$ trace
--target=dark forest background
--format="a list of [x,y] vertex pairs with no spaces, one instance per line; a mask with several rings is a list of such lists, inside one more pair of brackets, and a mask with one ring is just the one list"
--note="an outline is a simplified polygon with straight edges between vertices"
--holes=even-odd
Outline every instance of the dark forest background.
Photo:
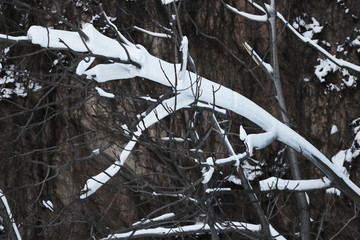
[[[2,41],[0,42],[1,54],[1,79],[13,77],[16,82],[2,82],[0,104],[0,188],[6,196],[23,239],[98,239],[112,233],[135,229],[131,224],[146,217],[152,218],[170,211],[178,214],[167,225],[204,218],[210,213],[222,219],[259,223],[241,187],[230,182],[220,184],[234,188],[231,193],[205,198],[215,206],[209,210],[206,206],[194,206],[189,199],[177,202],[170,196],[155,197],[152,192],[157,191],[170,192],[183,188],[182,178],[194,181],[201,177],[201,167],[192,165],[186,157],[194,146],[189,143],[164,142],[160,139],[173,130],[182,136],[189,136],[186,115],[194,116],[197,111],[196,127],[203,142],[201,148],[219,158],[227,156],[220,138],[214,133],[207,135],[211,127],[210,112],[197,108],[180,111],[147,130],[140,143],[119,174],[96,193],[87,199],[80,199],[80,192],[86,180],[111,165],[116,157],[129,139],[122,127],[124,123],[131,128],[137,120],[136,115],[146,110],[152,104],[138,96],[157,97],[169,90],[154,83],[138,78],[98,84],[75,74],[76,64],[84,57],[71,51],[48,50],[25,42]],[[198,74],[237,91],[252,100],[279,119],[279,112],[272,81],[252,59],[241,43],[248,42],[264,60],[270,62],[268,24],[250,21],[227,10],[221,1],[215,0],[182,1],[178,2],[181,33],[189,38],[189,52],[194,61]],[[330,159],[341,150],[360,148],[354,139],[356,127],[360,125],[360,101],[359,87],[356,83],[349,87],[343,84],[341,71],[329,73],[321,83],[314,73],[319,58],[325,58],[317,50],[302,42],[277,20],[277,33],[280,76],[292,128],[308,140]],[[360,46],[353,43],[360,33],[360,6],[357,0],[341,1],[301,1],[277,1],[277,9],[292,24],[299,16],[309,25],[315,18],[324,29],[312,37],[329,52],[359,66]],[[95,17],[101,11],[99,1],[76,1],[38,0],[14,1],[0,0],[0,33],[23,37],[31,25],[39,25],[74,31],[84,22],[93,21],[94,25],[108,36],[116,37],[102,17]],[[134,29],[134,25],[155,32],[161,32],[160,24],[169,27],[173,7],[161,5],[161,1],[102,1],[101,6],[108,16],[117,18],[112,21],[130,41],[143,45],[152,54],[170,62],[179,62],[178,42],[174,39],[163,39],[150,36]],[[307,193],[310,199],[311,239],[360,239],[360,221],[357,216],[358,210],[344,194],[338,196],[320,190]],[[293,192],[256,193],[274,228],[287,239],[299,239],[299,210]],[[253,181],[255,187],[259,180],[272,176],[292,179],[283,145],[275,143],[253,156],[261,163],[262,174]],[[256,132],[258,128],[244,119],[229,113],[218,118],[230,121],[227,131],[237,133],[241,123]],[[302,177],[306,179],[320,178],[324,174],[303,158],[299,158]],[[345,164],[352,181],[360,186],[360,166],[358,157]],[[5,229],[0,235],[0,239],[15,239],[4,206],[0,205],[0,211]],[[260,14],[247,1],[227,1],[233,6],[244,11]],[[262,238],[256,235],[246,235],[235,232],[221,233],[220,239]],[[102,98],[94,91],[97,85],[117,95],[115,99]],[[14,89],[22,85],[27,96],[19,96],[14,93],[4,98],[4,88]],[[232,170],[229,166],[217,171],[213,186]],[[99,155],[91,155],[92,151],[108,143],[112,144]],[[181,236],[185,239],[211,239],[207,234],[198,236],[194,235]],[[184,194],[200,199],[205,199],[200,190],[190,194],[184,190]],[[44,204],[48,199],[55,205],[51,212]],[[359,72],[349,70],[349,74],[360,78]],[[332,125],[337,125],[338,132],[331,134]],[[239,143],[236,147],[239,152],[245,147]],[[229,135],[234,141],[239,136]],[[340,91],[331,89],[335,84]],[[177,170],[180,164],[184,172]],[[340,44],[344,51],[337,50]],[[42,88],[35,91],[37,84]],[[306,32],[304,27],[298,31]]]

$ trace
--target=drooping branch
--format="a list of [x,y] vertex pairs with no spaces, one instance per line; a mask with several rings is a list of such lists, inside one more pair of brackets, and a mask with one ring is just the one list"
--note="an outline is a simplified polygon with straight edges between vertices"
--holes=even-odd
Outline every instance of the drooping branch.
[[[256,104],[238,93],[221,85],[204,78],[201,79],[201,85],[195,86],[191,79],[198,79],[194,73],[186,71],[183,88],[177,90],[189,98],[195,98],[191,92],[199,90],[198,100],[216,105],[234,112],[248,119],[256,124],[266,131],[273,130],[278,141],[282,142],[301,154],[321,170],[332,181],[336,187],[358,204],[360,204],[360,189],[337,167],[316,148],[297,133],[282,123]],[[105,56],[119,57],[121,59],[127,60],[125,51],[115,40],[107,37],[98,32],[91,24],[85,24],[83,30],[90,38],[85,47],[81,37],[77,32],[73,32],[42,28],[44,27],[34,26],[29,29],[28,36],[34,44],[38,44],[44,47],[68,49],[69,46],[73,51],[88,52],[88,48],[94,53]],[[133,48],[125,45],[134,62],[135,61],[142,67],[138,68],[129,68],[130,64],[124,64],[120,65],[118,70],[122,79],[139,76],[169,87],[175,86],[175,79],[177,74],[174,70],[174,65],[149,54],[146,49],[136,44],[137,48]],[[102,79],[94,75],[94,80],[101,81],[113,80],[120,79],[114,74]],[[66,46],[59,42],[59,38],[68,45]],[[209,91],[209,89],[216,89],[216,92]],[[200,89],[192,89],[197,86]]]

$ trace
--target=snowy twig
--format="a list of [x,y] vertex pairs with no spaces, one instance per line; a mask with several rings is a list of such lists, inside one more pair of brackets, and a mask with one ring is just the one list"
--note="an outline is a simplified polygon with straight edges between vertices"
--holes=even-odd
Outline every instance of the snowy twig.
[[146,223],[161,221],[170,219],[174,217],[176,215],[173,213],[167,213],[165,214],[164,214],[160,216],[150,219],[143,219],[140,221],[133,223],[132,226],[134,226],[142,224],[148,224]]
[[106,21],[115,32],[116,34],[120,39],[122,41],[127,45],[131,47],[135,47],[135,44],[132,43],[124,37],[118,29],[115,24],[113,24],[105,12],[102,8],[101,3],[99,6],[101,10],[101,12],[104,17]]
[[137,30],[147,34],[151,36],[162,38],[166,38],[170,39],[171,37],[171,35],[163,33],[158,33],[146,30],[137,26],[132,27]]
[[330,60],[338,66],[348,68],[358,72],[360,72],[360,66],[346,61],[342,59],[339,59],[332,55],[327,51],[316,43],[316,41],[304,36],[301,34],[295,29],[289,23],[283,16],[283,15],[278,12],[277,11],[277,16],[286,26],[292,32],[302,41],[309,44],[320,52],[324,55]]
[[9,219],[12,225],[13,230],[15,235],[16,235],[17,239],[20,240],[22,239],[19,232],[16,224],[11,211],[7,200],[1,189],[0,190],[0,198],[5,208]]
[[29,41],[29,38],[26,36],[13,36],[2,34],[0,34],[0,40],[13,41]]
[[246,50],[255,62],[256,64],[261,66],[265,68],[266,72],[272,76],[274,72],[272,66],[268,63],[266,62],[262,59],[260,57],[247,42],[244,42],[243,45]]
[[266,15],[266,11],[264,15],[258,15],[252,14],[237,10],[237,9],[233,7],[228,4],[226,4],[222,1],[226,8],[233,12],[234,13],[243,17],[247,18],[247,19],[259,22],[266,22],[268,18],[267,13]]

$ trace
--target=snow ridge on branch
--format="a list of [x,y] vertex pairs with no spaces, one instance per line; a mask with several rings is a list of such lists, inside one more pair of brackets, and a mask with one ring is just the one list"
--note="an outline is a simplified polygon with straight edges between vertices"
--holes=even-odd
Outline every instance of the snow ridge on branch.
[[[137,76],[153,81],[166,86],[174,88],[181,66],[174,67],[174,64],[162,60],[148,53],[146,49],[139,45],[131,46],[116,41],[100,33],[90,24],[84,24],[83,31],[90,38],[86,43],[78,32],[74,32],[44,28],[39,26],[32,26],[28,32],[28,38],[34,44],[38,44],[44,47],[53,48],[69,49],[80,52],[86,52],[107,57],[117,58],[122,62],[109,64],[100,64],[90,69],[83,72],[88,78],[92,78],[99,82],[130,78]],[[271,136],[276,136],[277,140],[284,143],[295,150],[300,153],[325,173],[330,180],[334,183],[336,187],[352,198],[356,203],[360,204],[360,189],[336,166],[332,163],[316,148],[294,131],[282,123],[256,104],[238,93],[232,90],[205,78],[201,78],[201,85],[195,86],[194,81],[200,78],[194,73],[187,71],[182,82],[181,89],[176,90],[182,97],[184,105],[178,108],[173,105],[173,110],[190,105],[195,99],[193,92],[200,92],[198,100],[209,103],[234,112],[248,119],[258,125],[266,132],[271,132]],[[149,118],[148,122],[144,119],[144,127],[146,128],[157,122],[160,119],[153,118]],[[139,66],[134,66],[133,61]]]

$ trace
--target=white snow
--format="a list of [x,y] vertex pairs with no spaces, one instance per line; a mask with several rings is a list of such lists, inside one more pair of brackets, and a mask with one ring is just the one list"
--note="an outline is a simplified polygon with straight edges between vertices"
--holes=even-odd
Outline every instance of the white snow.
[[109,93],[105,91],[99,87],[95,87],[95,88],[100,96],[108,98],[114,98],[115,96],[114,94],[110,93]]
[[[178,233],[180,234],[184,232],[210,232],[210,227],[207,223],[199,222],[192,225],[188,225],[170,228],[161,227],[145,229],[139,229],[139,230],[122,233],[108,235],[105,239],[104,237],[103,240],[118,239],[123,239],[127,238],[132,237],[166,236],[166,234],[174,234]],[[261,231],[261,225],[257,224],[252,224],[244,222],[230,221],[223,222],[218,222],[214,224],[216,230],[218,231],[231,229],[238,230],[246,230],[254,232],[258,232]],[[277,240],[284,240],[286,239],[282,236],[270,225],[269,227],[272,236]]]
[[9,49],[11,48],[7,47],[3,49],[4,55],[5,55],[11,50]]
[[237,10],[237,9],[233,7],[228,4],[225,4],[226,7],[230,10],[236,14],[237,14],[248,19],[255,21],[262,22],[266,22],[268,18],[267,14],[266,13],[263,15],[258,15],[252,14]]
[[325,80],[325,76],[326,76],[331,72],[333,73],[337,71],[339,68],[337,65],[328,59],[326,59],[318,58],[317,61],[319,61],[319,65],[316,65],[315,68],[315,74],[320,81],[320,82],[324,82]]
[[[201,84],[193,84],[192,79],[200,79],[195,73],[187,72],[183,83],[184,87],[179,93],[177,97],[177,102],[173,99],[164,101],[162,106],[157,107],[156,112],[152,111],[138,126],[141,131],[157,122],[171,112],[190,105],[195,101],[193,93],[199,91],[200,93],[197,100],[213,104],[214,103],[220,107],[231,111],[248,119],[262,128],[266,132],[259,134],[249,134],[254,136],[253,146],[259,148],[266,146],[275,138],[280,141],[299,152],[317,166],[327,166],[322,169],[327,169],[327,174],[335,176],[343,180],[347,185],[347,191],[354,192],[360,196],[360,188],[350,181],[337,166],[332,163],[316,148],[294,131],[280,122],[255,103],[234,91],[209,80],[205,78],[201,78]],[[147,50],[139,45],[134,46],[128,45],[121,46],[117,41],[101,34],[90,24],[83,24],[83,32],[90,38],[86,45],[94,54],[98,54],[104,56],[113,57],[128,61],[124,46],[130,55],[132,60],[140,64],[140,69],[131,64],[124,64],[116,63],[117,66],[108,68],[108,64],[100,64],[93,68],[84,72],[90,71],[98,68],[87,77],[92,78],[95,73],[95,79],[99,81],[104,81],[127,78],[134,76],[142,77],[169,87],[174,87],[178,73],[173,71],[180,69],[180,66],[164,61],[149,54]],[[48,29],[37,26],[32,26],[28,32],[28,36],[34,44],[39,44],[44,47],[59,48],[65,49],[69,47],[75,51],[82,52],[88,51],[78,33],[60,30]],[[277,13],[278,18],[282,20],[287,26],[293,32],[303,41],[309,43],[338,65],[350,68],[356,71],[360,71],[360,66],[355,65],[333,56],[310,39],[303,36],[296,31],[284,18],[280,13]],[[104,178],[108,180],[110,177],[105,173],[106,177],[101,175],[89,180],[91,184],[87,184],[93,192],[94,185],[102,185]],[[123,151],[124,156],[119,159],[120,164],[115,164],[111,168],[111,174],[115,174],[126,159],[130,151]],[[66,42],[66,46],[59,42],[59,38]],[[103,78],[96,75],[106,73],[106,77]],[[215,92],[211,91],[212,88]]]
[[153,192],[152,195],[155,196],[164,196],[177,197],[179,198],[188,200],[193,202],[197,203],[199,202],[195,199],[186,195],[182,194],[175,194],[161,193]]
[[356,85],[357,77],[353,75],[351,75],[347,69],[341,69],[341,70],[343,77],[347,77],[347,79],[343,78],[342,77],[342,81],[346,86],[347,87],[356,87]]
[[27,36],[20,36],[16,37],[3,34],[0,34],[0,38],[3,39],[5,39],[15,41],[27,41],[29,40]]
[[217,112],[219,113],[226,114],[226,109],[223,109],[208,103],[197,102],[196,105],[199,107],[205,108],[212,109]]
[[12,227],[17,239],[20,240],[22,239],[18,230],[18,228],[13,217],[11,210],[6,197],[3,193],[1,189],[0,190],[0,198],[3,203],[4,206],[9,219],[11,222]]
[[357,36],[357,38],[353,40],[350,44],[350,45],[355,46],[360,46],[360,36]]
[[3,224],[3,220],[1,216],[0,217],[0,233],[2,233],[5,229],[5,227],[1,224]]
[[246,49],[248,52],[253,58],[257,64],[261,64],[266,70],[270,75],[272,75],[274,71],[272,67],[269,63],[267,63],[262,59],[260,57],[253,49],[250,45],[245,42],[243,44]]
[[241,124],[240,126],[239,133],[239,137],[241,141],[245,141],[247,138],[247,134],[245,130]]
[[202,175],[203,177],[202,184],[207,184],[210,180],[212,176],[214,171],[214,166],[213,168],[214,162],[212,157],[208,157],[206,160],[206,165],[207,163],[208,167],[203,167],[202,170]]
[[206,193],[219,192],[231,191],[233,189],[229,188],[207,188],[205,191]]
[[157,102],[157,99],[152,98],[148,96],[138,96],[141,98],[145,100],[153,102]]
[[[302,26],[306,31],[302,33],[303,36],[307,38],[312,39],[314,35],[321,32],[323,28],[317,20],[313,17],[311,19],[312,23],[307,24],[302,17],[304,16],[305,17],[308,15],[304,13],[302,16],[299,16],[295,18],[295,20],[292,25],[293,28],[298,30],[299,31],[301,30],[299,26]],[[330,46],[330,44],[325,41],[323,41],[321,42],[327,46]]]
[[143,32],[151,36],[163,38],[167,38],[170,39],[171,37],[171,35],[163,33],[158,33],[146,30],[137,26],[134,26],[134,30],[135,29],[139,31]]
[[305,27],[307,31],[303,33],[304,36],[309,38],[312,39],[314,34],[320,33],[322,31],[323,27],[324,26],[320,26],[319,22],[313,17],[312,18],[312,23],[310,24],[306,24]]
[[124,125],[121,125],[121,127],[126,135],[130,135],[131,132],[126,124],[122,124]]
[[184,36],[181,42],[180,50],[182,53],[182,62],[180,71],[178,77],[178,85],[180,86],[174,86],[176,87],[180,87],[180,89],[181,89],[186,86],[184,85],[185,79],[185,75],[187,72],[186,68],[187,68],[188,50],[188,40],[186,36]]
[[270,130],[264,133],[252,134],[247,135],[245,130],[244,130],[242,126],[240,126],[240,132],[239,137],[240,135],[240,140],[244,141],[247,147],[247,151],[248,151],[250,156],[254,155],[253,154],[253,150],[258,150],[266,147],[272,143],[276,138],[276,132],[271,130]]
[[324,40],[321,40],[321,43],[328,47],[331,47],[331,44],[328,42]]
[[171,3],[179,1],[177,0],[161,0],[161,3],[164,5],[170,4]]
[[[349,71],[345,68],[340,68],[334,63],[328,59],[326,59],[318,58],[319,63],[320,64],[315,66],[315,74],[317,77],[321,82],[325,82],[325,77],[330,73],[334,73],[337,71],[341,71],[342,74],[344,78],[341,79],[343,83],[342,82],[341,87],[355,87],[356,85],[357,77],[349,73]],[[327,86],[329,90],[341,90],[337,86],[330,82]]]
[[129,142],[125,148],[121,153],[118,160],[113,164],[105,170],[97,175],[92,177],[90,180],[89,178],[85,184],[85,185],[81,191],[81,195],[80,198],[83,199],[88,197],[92,194],[96,192],[100,187],[108,181],[119,171],[121,166],[122,166],[132,150],[136,143],[136,137],[132,137],[134,138]]
[[256,165],[255,166],[250,164],[246,159],[245,161],[243,161],[241,165],[243,169],[243,171],[247,179],[250,180],[250,181],[255,179],[263,174],[261,167]]
[[150,219],[143,219],[140,221],[133,223],[132,226],[137,226],[135,225],[150,223],[148,222],[161,221],[166,220],[174,217],[176,215],[173,213],[167,213],[165,214],[164,214],[160,216]]
[[79,63],[76,69],[76,74],[81,75],[87,70],[90,65],[94,62],[95,58],[96,57],[86,57],[86,58],[79,62]]
[[173,97],[165,100],[148,114],[140,122],[137,127],[137,132],[132,133],[134,134],[133,139],[129,141],[127,145],[121,153],[118,160],[115,161],[112,165],[102,172],[88,180],[82,190],[80,198],[83,199],[88,197],[92,194],[96,192],[100,187],[111,179],[120,169],[130,154],[133,148],[135,147],[137,139],[142,133],[148,127],[170,114],[173,110],[180,109],[192,103],[194,99],[190,99],[185,95],[180,94]]
[[307,204],[310,205],[310,199],[307,193],[308,192],[305,192],[305,196],[307,201]]
[[223,179],[225,180],[233,183],[237,185],[241,185],[241,180],[237,177],[234,175],[230,175],[225,178]]
[[337,126],[336,125],[332,125],[330,133],[332,135],[338,132],[339,131]]
[[344,45],[339,44],[337,47],[337,52],[339,52],[340,54],[340,52],[344,51],[344,46],[343,48]]
[[292,28],[298,29],[299,28],[299,24],[298,23],[294,21],[292,25],[294,27]]
[[173,141],[178,142],[193,141],[189,138],[185,138],[187,139],[180,137],[170,137],[172,138],[168,137],[164,137],[160,138],[160,140],[165,141]]
[[[360,125],[358,125],[360,122],[359,123],[360,118],[353,120],[351,124],[354,125],[354,135],[355,133],[354,139],[351,145],[348,149],[342,150],[332,157],[332,161],[338,168],[342,170],[345,176],[349,177],[349,173],[345,167],[344,164],[346,162],[351,163],[353,159],[354,159],[360,155],[360,147],[356,147],[360,145]],[[338,189],[332,188],[327,190],[327,193],[332,194],[340,195],[340,191]]]
[[340,196],[341,192],[341,191],[336,188],[328,188],[327,190],[326,188],[326,193],[329,194],[333,194],[337,196]]
[[337,64],[338,66],[343,67],[349,68],[358,72],[360,72],[360,66],[346,61],[345,60],[336,58],[336,57],[328,52],[323,48],[316,43],[317,42],[313,40],[308,37],[306,37],[301,34],[289,24],[285,18],[278,12],[277,11],[277,16],[299,39],[305,43],[309,43],[311,45],[320,52],[333,62]]
[[266,179],[259,182],[261,191],[278,190],[287,190],[304,191],[320,189],[329,187],[331,185],[331,181],[327,178],[320,179],[302,180],[287,180],[279,178],[273,177],[271,177]]
[[243,158],[247,157],[247,153],[245,152],[237,155],[233,155],[229,157],[225,158],[223,158],[215,160],[215,163],[218,165],[224,165],[229,163],[236,162],[240,159],[244,159]]
[[[43,47],[57,48],[64,49],[70,48],[75,51],[80,52],[87,52],[90,50],[94,54],[110,57],[118,58],[122,56],[127,56],[125,51],[123,47],[115,40],[107,37],[96,30],[92,24],[87,23],[82,26],[82,30],[89,38],[89,40],[84,42],[80,36],[78,32],[67,31],[47,28],[39,26],[31,26],[28,31],[27,35],[29,40],[34,44],[38,44]],[[140,49],[129,47],[128,51],[134,61],[141,63],[143,63],[142,54]]]
[[42,203],[44,206],[46,208],[53,212],[54,210],[53,203],[49,200],[45,200],[47,201],[43,200]]
[[336,155],[331,158],[331,160],[338,168],[342,170],[345,175],[345,176],[349,177],[349,174],[347,170],[344,166],[344,162],[350,162],[352,159],[352,155],[351,151],[345,150],[340,150]]

